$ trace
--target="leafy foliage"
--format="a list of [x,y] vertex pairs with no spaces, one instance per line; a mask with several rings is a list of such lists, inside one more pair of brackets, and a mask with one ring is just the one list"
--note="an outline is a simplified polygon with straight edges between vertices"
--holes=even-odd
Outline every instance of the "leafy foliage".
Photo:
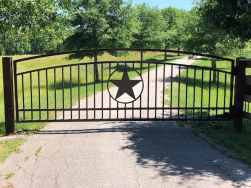
[[[136,17],[134,13],[134,9],[132,8],[131,4],[126,4],[121,0],[86,0],[82,1],[75,1],[75,7],[73,15],[72,24],[74,30],[74,34],[68,38],[65,42],[66,48],[72,50],[86,49],[109,48],[119,48],[130,47],[131,43],[134,39],[133,38],[133,34],[137,31],[136,22]],[[96,54],[88,54],[75,54],[70,57],[73,58],[81,58],[85,56],[93,57]],[[114,55],[120,55],[118,54],[113,54]]]
[[217,29],[225,31],[230,34],[236,36],[234,37],[239,37],[244,40],[250,40],[251,38],[251,1],[249,0],[201,0],[198,4],[199,9],[201,13],[202,18],[206,21],[207,24],[209,24],[213,25],[215,29]]
[[206,53],[214,55],[218,55],[222,56],[230,54],[234,49],[238,48],[242,48],[244,47],[242,43],[240,42],[238,38],[233,38],[225,32],[223,31],[215,31],[214,27],[210,25],[206,24],[205,20],[201,19],[200,15],[197,9],[195,8],[189,12],[186,22],[184,35],[186,36],[186,42],[184,43],[184,47],[186,50],[199,52]]
[[58,21],[58,10],[57,1],[55,0],[42,0],[44,1],[36,0],[0,0],[0,23],[1,27],[0,28],[0,32],[5,32],[10,29],[21,29],[35,27],[44,27],[49,24],[53,22]]
[[[189,11],[181,10],[170,7],[161,10],[156,7],[151,7],[145,4],[134,6],[121,0],[46,0],[42,1],[36,0],[0,0],[0,55],[29,54],[34,54],[51,53],[66,50],[94,49],[99,48],[123,48],[127,47],[140,48],[152,48],[181,49],[223,56],[227,55],[248,57],[250,53],[251,19],[249,0],[203,0],[197,1],[197,6]],[[89,53],[91,54],[72,54],[70,58],[96,57],[98,54]],[[114,56],[127,55],[124,52],[110,52]]]
[[145,4],[143,4],[137,6],[137,19],[139,27],[139,32],[138,32],[134,35],[135,39],[134,43],[132,45],[133,47],[140,48],[163,48],[164,31],[163,27],[164,23],[164,19],[159,9],[155,8],[151,8]]

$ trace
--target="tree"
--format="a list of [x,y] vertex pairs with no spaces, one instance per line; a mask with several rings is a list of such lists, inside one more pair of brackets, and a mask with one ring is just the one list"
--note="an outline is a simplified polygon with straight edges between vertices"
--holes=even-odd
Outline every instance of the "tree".
[[4,48],[6,54],[12,55],[17,54],[38,53],[53,52],[59,50],[59,46],[63,41],[71,32],[69,29],[69,25],[67,22],[67,15],[64,10],[68,0],[42,0],[44,1],[36,0],[0,0],[0,43]]
[[164,29],[164,22],[163,17],[160,10],[157,8],[152,8],[146,5],[147,4],[137,5],[137,17],[139,25],[139,31],[134,35],[135,39],[135,40],[132,45],[133,47],[140,48],[163,48],[163,41],[165,36]]
[[184,30],[184,24],[186,19],[185,19],[188,13],[186,11],[177,9],[172,7],[169,7],[162,10],[162,14],[164,19],[165,24],[164,25],[165,37],[164,41],[165,45],[165,49],[169,49],[176,48],[180,49],[185,39]]
[[198,4],[198,9],[199,7],[200,14],[207,24],[211,24],[214,28],[215,29],[224,31],[234,36],[235,37],[240,38],[243,40],[247,40],[251,39],[251,1],[249,0],[201,0]]
[[[74,29],[74,33],[72,36],[68,37],[65,43],[66,48],[73,50],[89,49],[130,47],[131,44],[134,39],[133,35],[136,31],[136,17],[132,8],[131,4],[127,4],[120,0],[84,0],[82,1],[74,1],[75,7],[73,14],[72,25]],[[96,62],[98,53],[78,53],[70,56],[70,58],[75,58],[94,57]],[[97,82],[99,79],[98,72],[98,68],[95,64],[95,78]],[[120,55],[113,52],[112,55]]]
[[56,0],[42,0],[44,1],[36,0],[0,0],[0,33],[3,33],[9,30],[22,29],[36,27],[41,26],[39,27],[44,27],[49,24],[59,20],[57,20],[59,13],[58,1]]
[[233,38],[225,32],[224,31],[214,30],[214,27],[205,23],[198,13],[198,11],[196,8],[191,11],[190,12],[187,18],[186,23],[186,31],[185,29],[186,35],[186,42],[184,43],[184,47],[186,50],[199,52],[204,53],[208,53],[212,55],[220,55],[218,56],[228,55],[236,48],[241,46],[241,42],[237,39]]

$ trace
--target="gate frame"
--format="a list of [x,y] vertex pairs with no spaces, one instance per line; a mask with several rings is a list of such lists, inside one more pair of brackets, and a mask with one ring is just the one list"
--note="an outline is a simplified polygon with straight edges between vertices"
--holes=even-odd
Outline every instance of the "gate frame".
[[[240,92],[234,96],[236,104],[238,101],[238,105],[234,105],[234,107],[232,103],[233,99],[233,92],[234,87],[233,84],[234,76],[236,76],[236,82],[235,91],[238,87],[241,88],[245,87],[243,83],[243,75],[238,74],[243,72],[243,67],[240,62],[246,62],[245,65],[249,62],[251,66],[251,59],[237,59],[237,67],[234,66],[235,60],[218,56],[201,53],[190,52],[186,51],[174,50],[169,50],[163,49],[165,50],[153,49],[143,49],[121,48],[114,49],[96,49],[73,51],[50,54],[41,55],[25,58],[19,59],[12,61],[12,57],[3,57],[3,69],[4,93],[5,115],[5,127],[7,135],[15,132],[15,117],[14,113],[15,111],[14,107],[13,76],[13,71],[12,64],[14,64],[14,73],[16,76],[16,66],[17,62],[52,56],[59,55],[78,53],[92,52],[109,51],[137,51],[141,52],[141,61],[143,61],[143,53],[149,51],[156,52],[164,52],[164,61],[166,58],[166,52],[175,53],[180,53],[185,54],[202,56],[224,60],[231,61],[231,84],[230,89],[232,92],[230,92],[230,117],[232,117],[234,127],[236,127],[236,130],[241,130],[242,126],[243,113],[244,93]],[[17,96],[16,82],[17,81],[15,76],[15,96]],[[236,116],[236,111],[241,112]],[[15,101],[17,106],[18,102]],[[242,110],[238,110],[242,107]],[[245,82],[245,75],[244,80]]]

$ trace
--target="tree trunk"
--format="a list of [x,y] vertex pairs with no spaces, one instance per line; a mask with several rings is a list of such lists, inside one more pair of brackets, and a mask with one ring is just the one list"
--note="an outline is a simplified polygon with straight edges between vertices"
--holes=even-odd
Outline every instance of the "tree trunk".
[[[212,59],[211,62],[212,60],[212,68],[215,69],[216,69],[216,59]],[[213,71],[213,83],[216,83],[216,71]]]
[[178,56],[180,56],[179,50],[180,52],[180,47],[178,47]]

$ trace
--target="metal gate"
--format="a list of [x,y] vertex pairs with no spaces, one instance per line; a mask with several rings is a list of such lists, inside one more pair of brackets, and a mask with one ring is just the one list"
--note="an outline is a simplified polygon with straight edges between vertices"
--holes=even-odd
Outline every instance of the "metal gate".
[[[149,120],[153,121],[158,120],[227,120],[232,118],[233,85],[234,73],[233,75],[234,60],[220,57],[182,51],[168,50],[138,49],[100,49],[98,50],[86,50],[69,52],[47,55],[36,56],[20,59],[14,61],[14,71],[16,111],[16,122],[23,122],[83,121],[140,121]],[[140,57],[138,61],[100,61],[71,64],[22,71],[22,64],[28,61],[57,55],[77,53],[88,53],[109,52],[111,51],[131,51],[138,52]],[[170,63],[158,60],[144,60],[144,53],[149,51],[163,53],[164,58],[169,53],[179,53],[188,55],[205,56],[211,58],[215,58],[229,62],[230,71],[222,70],[210,67],[204,67],[182,63]],[[37,67],[34,62],[32,67]]]

